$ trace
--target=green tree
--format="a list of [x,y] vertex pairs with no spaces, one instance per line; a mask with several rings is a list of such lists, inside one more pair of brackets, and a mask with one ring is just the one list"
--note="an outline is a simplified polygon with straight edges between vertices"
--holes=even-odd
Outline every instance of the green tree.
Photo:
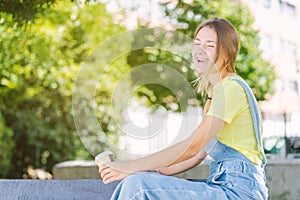
[[[227,0],[218,0],[210,1],[206,0],[188,1],[178,0],[180,1],[168,1],[162,4],[164,8],[166,16],[170,24],[174,26],[176,30],[192,38],[194,37],[194,32],[203,21],[212,17],[220,17],[227,18],[236,27],[239,34],[240,48],[236,68],[238,74],[245,78],[252,88],[255,95],[258,100],[264,100],[266,94],[273,92],[273,83],[275,76],[272,66],[262,58],[262,53],[259,49],[259,40],[258,31],[253,28],[253,23],[254,19],[249,10],[241,1]],[[159,63],[164,65],[171,66],[186,77],[191,83],[196,77],[190,64],[191,55],[179,57],[171,52],[166,52],[160,49],[154,51],[150,51],[146,49],[141,49],[131,53],[128,57],[128,63],[133,67],[150,62]],[[172,92],[166,88],[156,84],[147,84],[138,94],[148,99],[149,105],[158,104],[163,105],[169,109],[173,103],[178,103]],[[202,105],[205,98],[198,95],[198,99]],[[138,45],[141,41],[136,37],[133,45]],[[154,42],[149,41],[151,46],[155,46]],[[180,106],[177,106],[177,111],[180,111]],[[178,43],[181,43],[179,38]]]
[[[25,25],[28,23],[32,23],[39,13],[41,13],[47,10],[55,1],[56,0],[19,0],[21,1],[14,0],[8,1],[10,0],[0,0],[0,13],[2,13],[1,18],[6,18],[7,14],[11,17],[14,22],[14,24],[21,25]],[[4,15],[2,14],[5,13]]]
[[11,131],[5,124],[2,116],[0,112],[0,147],[1,151],[0,158],[0,178],[6,176],[12,164],[12,157],[14,145],[12,137],[13,135],[12,131]]
[[[100,42],[111,36],[124,30],[124,28],[114,23],[111,15],[107,13],[104,4],[91,5],[87,4],[83,7],[69,1],[54,3],[51,9],[46,9],[41,13],[36,15],[34,23],[30,24],[24,29],[14,25],[15,21],[10,14],[2,13],[0,47],[1,51],[0,58],[0,87],[1,109],[6,124],[14,133],[13,138],[15,145],[13,156],[14,161],[8,177],[13,178],[20,178],[28,166],[36,168],[42,167],[49,171],[55,163],[71,159],[92,157],[82,143],[75,128],[72,113],[72,93],[77,73],[83,61]],[[99,103],[105,102],[108,97],[110,88],[106,87],[100,88],[97,94]],[[105,125],[109,122],[103,122],[104,132],[108,129]],[[99,151],[103,148],[104,144],[99,144]],[[104,120],[99,117],[99,122]]]

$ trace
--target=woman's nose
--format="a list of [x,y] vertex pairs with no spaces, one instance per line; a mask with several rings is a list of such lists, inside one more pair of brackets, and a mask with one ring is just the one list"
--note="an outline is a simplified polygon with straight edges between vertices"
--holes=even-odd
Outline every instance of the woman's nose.
[[196,46],[198,47],[195,47],[194,51],[195,55],[203,55],[207,54],[206,50],[201,46]]

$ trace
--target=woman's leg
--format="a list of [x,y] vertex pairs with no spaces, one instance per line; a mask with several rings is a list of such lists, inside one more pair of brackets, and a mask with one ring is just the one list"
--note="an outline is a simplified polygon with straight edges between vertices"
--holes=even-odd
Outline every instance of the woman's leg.
[[209,185],[205,182],[198,182],[185,180],[170,176],[166,176],[151,172],[143,172],[139,173],[133,174],[123,180],[116,188],[110,200],[169,200],[169,199],[180,200],[185,199],[183,200],[208,199],[214,199],[212,200],[221,199],[227,199],[225,192],[218,186]]

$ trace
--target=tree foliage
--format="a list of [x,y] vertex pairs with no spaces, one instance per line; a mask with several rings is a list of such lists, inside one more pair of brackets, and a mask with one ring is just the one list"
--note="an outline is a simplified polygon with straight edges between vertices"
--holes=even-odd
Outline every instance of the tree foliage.
[[48,9],[49,9],[51,5],[56,1],[54,0],[0,0],[0,13],[2,13],[1,19],[2,18],[11,17],[14,23],[14,24],[21,25],[25,25],[28,23],[32,23],[37,16],[38,14],[42,13]]
[[[188,1],[178,0],[180,1],[168,1],[162,4],[169,22],[180,32],[192,38],[194,37],[194,32],[201,23],[206,20],[213,17],[222,17],[228,19],[237,29],[239,36],[239,42],[240,48],[236,66],[237,73],[245,79],[253,89],[254,94],[258,100],[264,100],[266,94],[273,92],[272,84],[275,78],[273,67],[262,58],[262,54],[259,48],[259,40],[258,31],[253,28],[254,19],[249,10],[241,1],[225,0],[220,0],[210,1],[206,0]],[[163,65],[171,66],[186,77],[191,82],[196,79],[193,67],[189,64],[191,57],[178,59],[178,55],[173,54],[159,49],[154,53],[145,49],[141,49],[128,56],[128,63],[133,67],[149,62],[159,63]],[[168,109],[172,103],[178,103],[173,93],[159,85],[150,84],[145,86],[144,90],[149,92],[139,92],[140,96],[147,97],[151,104],[162,104]],[[198,94],[198,99],[202,105],[205,99]],[[150,99],[145,93],[150,93],[155,96]],[[140,42],[137,37],[133,45]],[[178,112],[181,106],[178,106]]]
[[0,177],[5,177],[9,171],[12,164],[12,157],[14,145],[12,138],[12,131],[6,125],[0,112],[0,147],[1,151],[0,158]]
[[[90,52],[102,41],[108,37],[125,29],[113,23],[112,16],[106,12],[104,4],[90,5],[88,4],[81,8],[74,3],[67,1],[53,4],[51,9],[47,9],[36,16],[34,24],[28,25],[26,29],[16,26],[12,26],[15,22],[9,14],[2,14],[0,47],[1,51],[0,58],[0,88],[1,110],[6,124],[13,132],[13,139],[15,146],[13,157],[14,161],[8,177],[21,177],[27,167],[32,165],[36,168],[43,167],[50,171],[54,164],[66,160],[80,158],[90,158],[90,154],[82,143],[75,129],[72,113],[72,94],[76,76],[81,64]],[[102,96],[98,97],[100,102],[107,98],[106,94],[108,89],[103,87]],[[6,152],[0,151],[1,155]]]

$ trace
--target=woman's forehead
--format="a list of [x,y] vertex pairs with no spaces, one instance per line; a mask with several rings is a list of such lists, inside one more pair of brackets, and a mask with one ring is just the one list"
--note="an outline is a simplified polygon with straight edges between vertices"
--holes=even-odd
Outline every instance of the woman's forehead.
[[202,42],[212,42],[217,43],[217,35],[214,29],[213,29],[209,27],[205,26],[206,27],[201,28],[198,32],[195,38],[195,40],[201,41]]

